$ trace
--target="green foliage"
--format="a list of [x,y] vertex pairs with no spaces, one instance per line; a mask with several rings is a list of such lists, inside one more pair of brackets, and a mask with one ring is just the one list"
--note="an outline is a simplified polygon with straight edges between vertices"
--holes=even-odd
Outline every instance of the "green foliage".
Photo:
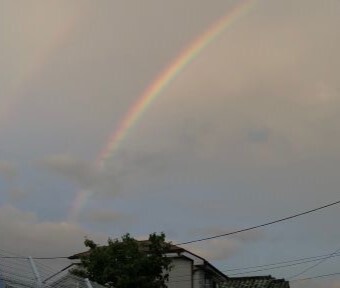
[[106,246],[99,246],[87,238],[83,244],[90,249],[88,255],[81,258],[82,267],[71,271],[72,273],[82,277],[86,277],[103,285],[118,288],[165,288],[171,266],[171,259],[165,256],[166,252],[169,251],[170,244],[165,242],[165,234],[162,233],[158,235],[154,233],[149,235],[149,242],[141,241],[137,241],[128,234],[124,235],[120,240],[117,239],[113,240],[109,238]]

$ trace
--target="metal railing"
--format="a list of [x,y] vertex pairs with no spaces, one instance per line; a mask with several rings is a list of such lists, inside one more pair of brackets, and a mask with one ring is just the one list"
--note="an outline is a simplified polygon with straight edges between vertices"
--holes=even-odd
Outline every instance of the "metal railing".
[[18,256],[4,251],[0,249],[0,288],[105,288],[105,287],[97,283],[88,280],[88,279],[79,277],[71,274],[66,270],[62,271],[58,274],[58,270],[52,268],[46,265],[42,265],[41,263],[37,263],[32,257]]

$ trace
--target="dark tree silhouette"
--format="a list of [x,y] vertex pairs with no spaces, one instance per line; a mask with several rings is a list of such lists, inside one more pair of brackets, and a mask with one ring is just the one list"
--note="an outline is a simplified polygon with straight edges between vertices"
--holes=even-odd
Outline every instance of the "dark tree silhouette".
[[120,240],[113,240],[109,238],[106,246],[99,246],[91,240],[86,239],[84,243],[90,250],[84,253],[80,256],[81,262],[81,266],[77,269],[73,269],[71,272],[76,275],[88,278],[100,284],[117,288],[165,288],[171,266],[171,259],[165,256],[171,245],[165,242],[165,233],[158,234],[154,233],[149,235],[149,239],[145,241],[137,241],[128,234],[124,235]]

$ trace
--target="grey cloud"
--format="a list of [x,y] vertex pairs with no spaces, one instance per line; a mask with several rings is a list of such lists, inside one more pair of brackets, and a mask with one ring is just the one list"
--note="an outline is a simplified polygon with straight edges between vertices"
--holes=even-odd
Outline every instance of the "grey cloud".
[[83,188],[88,188],[92,186],[99,181],[99,173],[93,164],[77,159],[68,155],[52,155],[45,158],[38,162],[42,167],[48,169],[53,172],[57,173],[67,179],[74,182],[79,185]]
[[78,216],[78,220],[83,221],[90,222],[88,223],[107,224],[113,224],[117,222],[128,221],[132,219],[127,215],[122,213],[109,210],[101,209],[97,210],[84,211]]
[[19,180],[17,168],[15,164],[11,162],[7,161],[0,161],[0,177],[2,176],[8,183],[7,182],[8,186],[6,193],[9,197],[10,201],[14,202],[22,200],[26,197],[26,192],[22,188],[18,186],[19,184],[17,183]]
[[122,182],[117,180],[120,174],[116,169],[115,171],[105,168],[101,169],[92,163],[78,159],[69,155],[62,154],[60,155],[54,155],[48,156],[38,162],[40,167],[48,170],[78,185],[82,189],[92,191],[92,196],[96,197],[117,195],[121,190],[120,183]]
[[10,162],[6,161],[0,161],[0,175],[2,175],[6,180],[11,181],[17,176],[17,170],[14,164]]
[[[160,194],[166,191],[167,197],[183,207],[181,217],[169,213],[169,229],[173,228],[180,236],[195,221],[220,222],[247,227],[252,221],[256,224],[274,216],[282,216],[313,207],[338,196],[339,180],[340,115],[339,58],[340,44],[338,34],[340,5],[338,1],[257,1],[252,11],[239,19],[200,53],[159,96],[139,119],[122,143],[123,147],[107,163],[106,172],[98,172],[92,164],[63,155],[44,158],[42,167],[85,189],[99,191],[93,195],[115,195],[117,190],[136,197],[147,199],[143,204],[148,209],[164,203],[164,198],[148,199],[144,193],[151,191]],[[88,17],[78,13],[77,5],[68,1],[27,7],[21,11],[13,1],[0,29],[6,40],[2,57],[4,76],[0,80],[5,88],[0,110],[8,110],[9,121],[2,125],[4,138],[20,147],[27,155],[32,151],[75,151],[81,155],[93,155],[144,88],[191,40],[227,10],[230,1],[171,1],[164,5],[152,0],[144,4],[124,1],[82,4]],[[252,240],[233,238],[224,248],[222,243],[214,243],[227,257],[257,239],[249,236]],[[67,27],[70,18],[79,24],[66,40],[58,37]],[[320,235],[326,225],[316,225],[314,220],[309,228]],[[109,219],[115,215],[89,215],[94,219]],[[47,208],[54,203],[39,203],[39,199],[33,199],[38,205]],[[13,27],[14,33],[3,33],[5,27]],[[11,105],[11,98],[16,96],[18,105]],[[288,238],[303,232],[290,233],[286,230]],[[327,232],[322,241],[331,238]],[[208,251],[202,246],[200,250],[208,255]],[[141,220],[146,216],[141,211]],[[216,248],[215,256],[221,252]],[[334,214],[328,222],[334,221]],[[309,239],[320,237],[310,235]]]
[[26,198],[27,196],[27,192],[22,188],[16,187],[12,187],[8,192],[9,195],[11,200],[15,202],[18,201],[20,201]]
[[[231,236],[227,238],[223,237],[214,239],[200,243],[194,243],[188,245],[189,249],[201,256],[209,260],[225,260],[230,257],[237,253],[243,246],[249,243],[257,242],[264,239],[264,233],[258,230],[256,231],[250,231]],[[198,228],[189,230],[189,233],[193,239],[196,239],[204,237],[208,237],[227,233],[233,231],[214,227],[210,226],[212,227]]]
[[193,252],[198,255],[210,261],[225,260],[234,255],[241,248],[241,244],[237,241],[230,239],[214,239],[202,244],[198,243],[199,244],[191,244],[187,246],[188,250]]
[[264,239],[265,237],[265,233],[262,231],[258,230],[254,230],[252,231],[248,231],[238,234],[237,236],[235,235],[237,239],[241,240],[245,242],[251,242],[260,241]]
[[270,136],[270,130],[266,128],[262,127],[264,128],[257,128],[249,129],[248,133],[247,134],[247,139],[252,142],[264,142],[268,140]]
[[[12,206],[0,206],[0,240],[2,249],[10,251],[14,251],[18,254],[38,256],[68,256],[68,255],[82,250],[84,237],[89,235],[89,232],[78,226],[77,224],[65,222],[58,222],[42,221],[33,213],[20,210]],[[98,235],[90,235],[101,241],[105,239],[105,237]]]

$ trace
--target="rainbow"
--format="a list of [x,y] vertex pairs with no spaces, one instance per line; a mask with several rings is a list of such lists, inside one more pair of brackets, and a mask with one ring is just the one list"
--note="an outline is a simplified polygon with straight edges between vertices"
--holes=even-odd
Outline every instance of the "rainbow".
[[155,79],[151,84],[130,108],[112,135],[107,142],[108,143],[100,153],[96,160],[97,166],[102,167],[107,159],[111,158],[114,153],[120,146],[122,142],[126,137],[129,132],[135,125],[144,113],[161,93],[191,61],[195,59],[200,53],[224,31],[234,23],[238,19],[245,14],[254,6],[255,0],[243,0],[233,7],[225,16],[215,23],[205,32],[200,36],[178,55],[172,63],[160,74]]
[[[105,146],[98,155],[95,163],[98,169],[104,168],[106,161],[113,156],[129,133],[144,113],[161,93],[179,74],[187,66],[211,43],[224,31],[243,16],[247,14],[254,5],[257,0],[242,0],[230,9],[226,15],[216,22],[187,47],[166,67],[164,71],[160,73],[141,95],[137,99],[120,122],[117,128],[109,138]],[[71,210],[73,220],[85,204],[92,193],[89,191],[79,191],[73,203]]]

